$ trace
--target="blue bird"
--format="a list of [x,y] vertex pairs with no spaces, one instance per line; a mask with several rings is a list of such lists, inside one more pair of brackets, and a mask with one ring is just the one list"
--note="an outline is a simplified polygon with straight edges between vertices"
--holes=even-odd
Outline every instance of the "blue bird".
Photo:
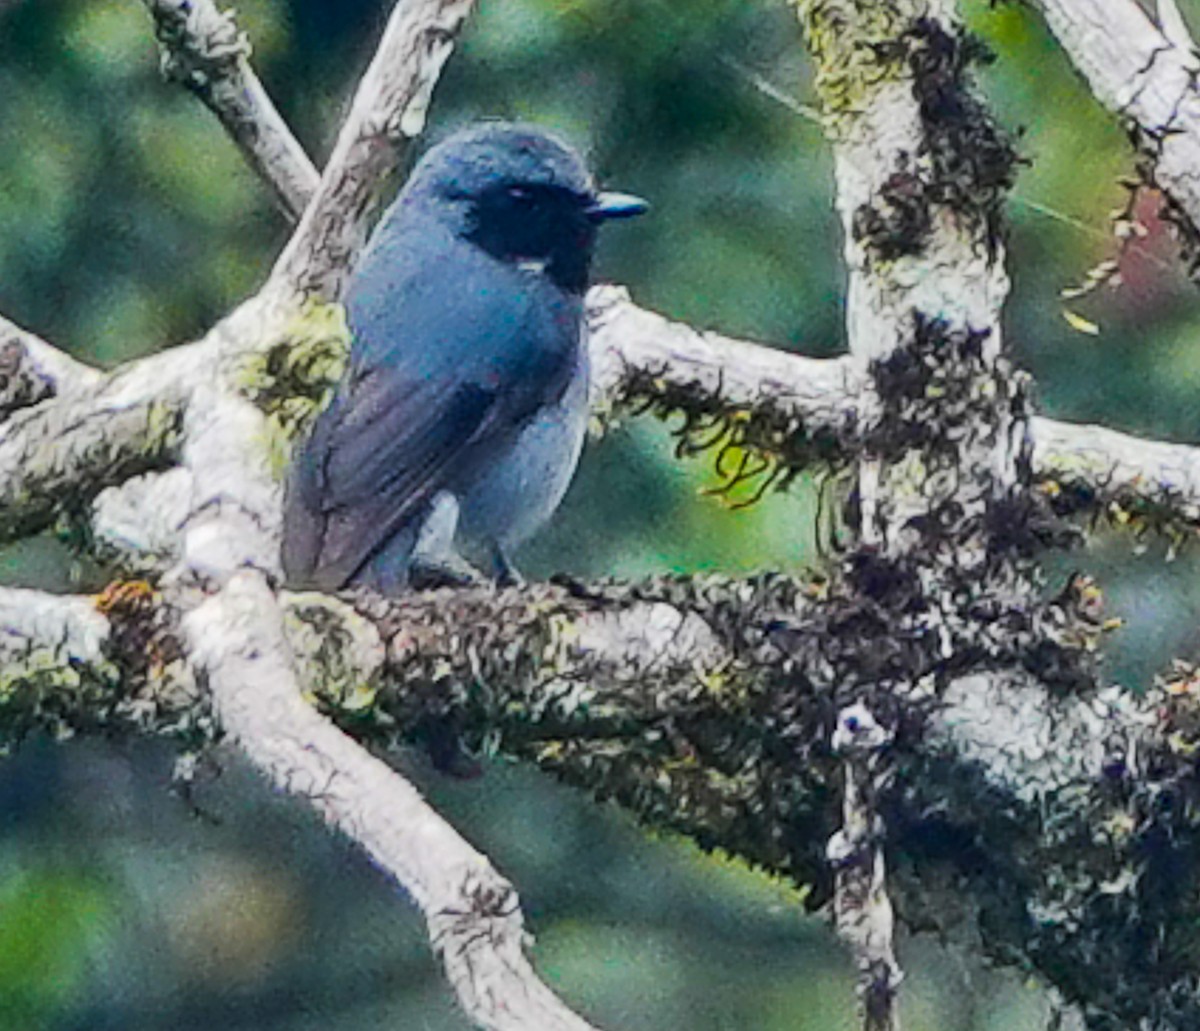
[[362,585],[390,595],[414,584],[468,581],[477,569],[501,583],[519,580],[510,554],[556,511],[577,465],[588,418],[588,377],[583,335],[583,303],[596,236],[600,223],[645,212],[647,203],[630,195],[599,192],[578,153],[552,135],[532,125],[488,121],[455,133],[426,153],[381,221],[349,280],[345,300],[353,342],[347,372],[291,464],[285,499],[283,566],[289,583],[329,590]]

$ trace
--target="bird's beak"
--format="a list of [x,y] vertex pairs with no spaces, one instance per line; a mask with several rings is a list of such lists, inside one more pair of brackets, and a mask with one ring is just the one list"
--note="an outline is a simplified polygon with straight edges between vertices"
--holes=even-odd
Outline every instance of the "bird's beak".
[[637,216],[648,210],[650,204],[642,198],[629,194],[614,192],[601,192],[586,206],[585,211],[590,220],[597,223],[608,220],[629,218]]

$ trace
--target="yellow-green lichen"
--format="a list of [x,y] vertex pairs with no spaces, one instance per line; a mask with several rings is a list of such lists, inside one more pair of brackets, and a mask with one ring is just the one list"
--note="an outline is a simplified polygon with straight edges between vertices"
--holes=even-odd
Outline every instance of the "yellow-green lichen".
[[361,717],[375,712],[380,673],[384,660],[384,647],[378,633],[370,622],[346,604],[321,594],[304,593],[285,596],[284,627],[288,642],[304,679],[307,698],[320,706],[344,715]]
[[899,78],[907,71],[902,51],[894,43],[919,13],[910,0],[793,0],[816,68],[816,87],[824,109],[833,118],[866,110],[872,91],[881,83]]
[[175,446],[181,438],[181,429],[180,406],[173,400],[152,402],[146,407],[146,432],[144,449],[147,456],[154,456]]
[[70,713],[101,709],[111,687],[119,682],[119,673],[109,662],[97,659],[78,664],[76,657],[56,647],[35,647],[18,658],[9,657],[0,670],[0,736],[6,746],[24,730],[36,726],[59,741],[73,736],[76,728]]
[[343,305],[309,300],[303,303],[292,318],[286,321],[273,342],[239,358],[233,373],[235,386],[267,415],[268,448],[272,470],[280,479],[287,465],[292,443],[307,430],[316,416],[328,403],[345,370],[350,351],[350,336]]

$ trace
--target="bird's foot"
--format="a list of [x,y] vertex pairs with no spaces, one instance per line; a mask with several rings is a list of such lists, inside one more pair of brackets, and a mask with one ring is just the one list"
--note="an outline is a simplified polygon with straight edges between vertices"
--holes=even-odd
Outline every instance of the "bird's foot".
[[500,587],[509,587],[522,586],[526,581],[507,556],[498,546],[491,554],[491,572],[494,583]]

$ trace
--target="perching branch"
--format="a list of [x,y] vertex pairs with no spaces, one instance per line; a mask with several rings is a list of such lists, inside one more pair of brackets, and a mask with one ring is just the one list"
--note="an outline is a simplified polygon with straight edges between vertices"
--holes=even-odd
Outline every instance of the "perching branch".
[[[884,572],[864,566],[844,588],[772,576],[743,582],[712,578],[593,588],[534,585],[498,593],[483,589],[362,600],[357,611],[318,594],[283,595],[284,627],[304,685],[349,733],[384,749],[424,727],[455,727],[469,745],[488,744],[619,801],[653,826],[669,828],[813,886],[812,904],[828,901],[833,887],[823,848],[836,826],[840,767],[827,748],[833,717],[882,675],[898,686],[879,703],[905,714],[888,758],[898,775],[876,801],[888,823],[889,895],[906,924],[970,937],[963,915],[986,911],[978,942],[1005,961],[1063,963],[1088,980],[1070,986],[1107,1005],[1123,983],[1113,973],[1127,957],[1087,899],[1113,900],[1108,884],[1136,894],[1159,813],[1159,800],[1187,777],[1190,735],[1184,696],[1049,696],[1021,675],[1030,656],[1040,655],[1045,675],[1068,674],[1098,632],[1087,591],[1065,594],[1040,613],[980,611],[963,623],[950,607],[944,612],[956,659],[948,667],[939,643],[915,625],[896,636],[908,598],[870,599],[861,591]],[[242,573],[195,614],[132,583],[90,599],[53,599],[59,619],[34,618],[29,596],[0,594],[0,611],[13,611],[18,644],[4,654],[7,678],[0,702],[4,727],[40,725],[59,734],[98,725],[167,731],[195,744],[213,733],[210,703],[227,734],[235,726],[275,778],[295,768],[294,785],[322,786],[344,747],[271,686],[291,677],[280,661],[272,598],[256,574]],[[334,779],[315,801],[340,819],[359,804],[376,813],[381,795],[350,790],[368,770]],[[237,645],[211,694],[196,695],[185,660],[188,638],[201,642],[206,671],[227,661],[221,641]],[[1139,920],[1187,921],[1186,881],[1168,882]],[[967,683],[954,670],[970,656],[992,670]],[[1050,824],[1038,818],[1052,799],[1073,799]],[[945,851],[940,844],[958,833],[970,835],[973,848]],[[63,650],[62,620],[84,627],[66,639],[81,642]],[[298,734],[314,751],[293,758],[290,740]],[[253,720],[262,716],[264,744],[256,744]],[[943,695],[936,686],[949,676],[956,686]],[[1153,862],[1177,861],[1175,848]],[[1076,949],[1092,958],[1072,965]]]
[[[379,177],[394,167],[396,145],[420,131],[429,96],[470,3],[397,4],[321,183],[267,285],[196,346],[208,359],[207,369],[193,379],[180,407],[177,457],[184,474],[171,482],[178,545],[166,548],[165,603],[179,609],[179,643],[188,673],[208,691],[218,723],[275,785],[304,796],[399,882],[424,911],[434,947],[465,1010],[477,1026],[504,1031],[530,1027],[583,1031],[589,1026],[569,1011],[537,977],[524,956],[525,938],[516,894],[400,777],[340,733],[302,700],[272,583],[279,580],[280,494],[279,449],[340,374],[345,345],[335,328],[313,334],[314,299],[333,298],[365,234],[364,211]],[[206,50],[244,87],[248,70],[231,21],[207,5],[199,12],[192,13],[159,37],[186,53],[190,68]],[[287,149],[255,160],[263,171],[298,162]],[[222,91],[209,91],[210,106],[219,105]],[[295,408],[297,390],[312,397]]]
[[211,693],[223,729],[278,788],[306,799],[331,825],[352,837],[380,868],[396,878],[426,917],[431,942],[465,1011],[477,1026],[502,1031],[588,1031],[590,1025],[570,1012],[537,977],[525,955],[527,937],[516,893],[510,884],[436,813],[409,782],[340,731],[303,700],[293,672],[276,598],[261,575],[241,572],[184,618],[183,629],[199,671]]

